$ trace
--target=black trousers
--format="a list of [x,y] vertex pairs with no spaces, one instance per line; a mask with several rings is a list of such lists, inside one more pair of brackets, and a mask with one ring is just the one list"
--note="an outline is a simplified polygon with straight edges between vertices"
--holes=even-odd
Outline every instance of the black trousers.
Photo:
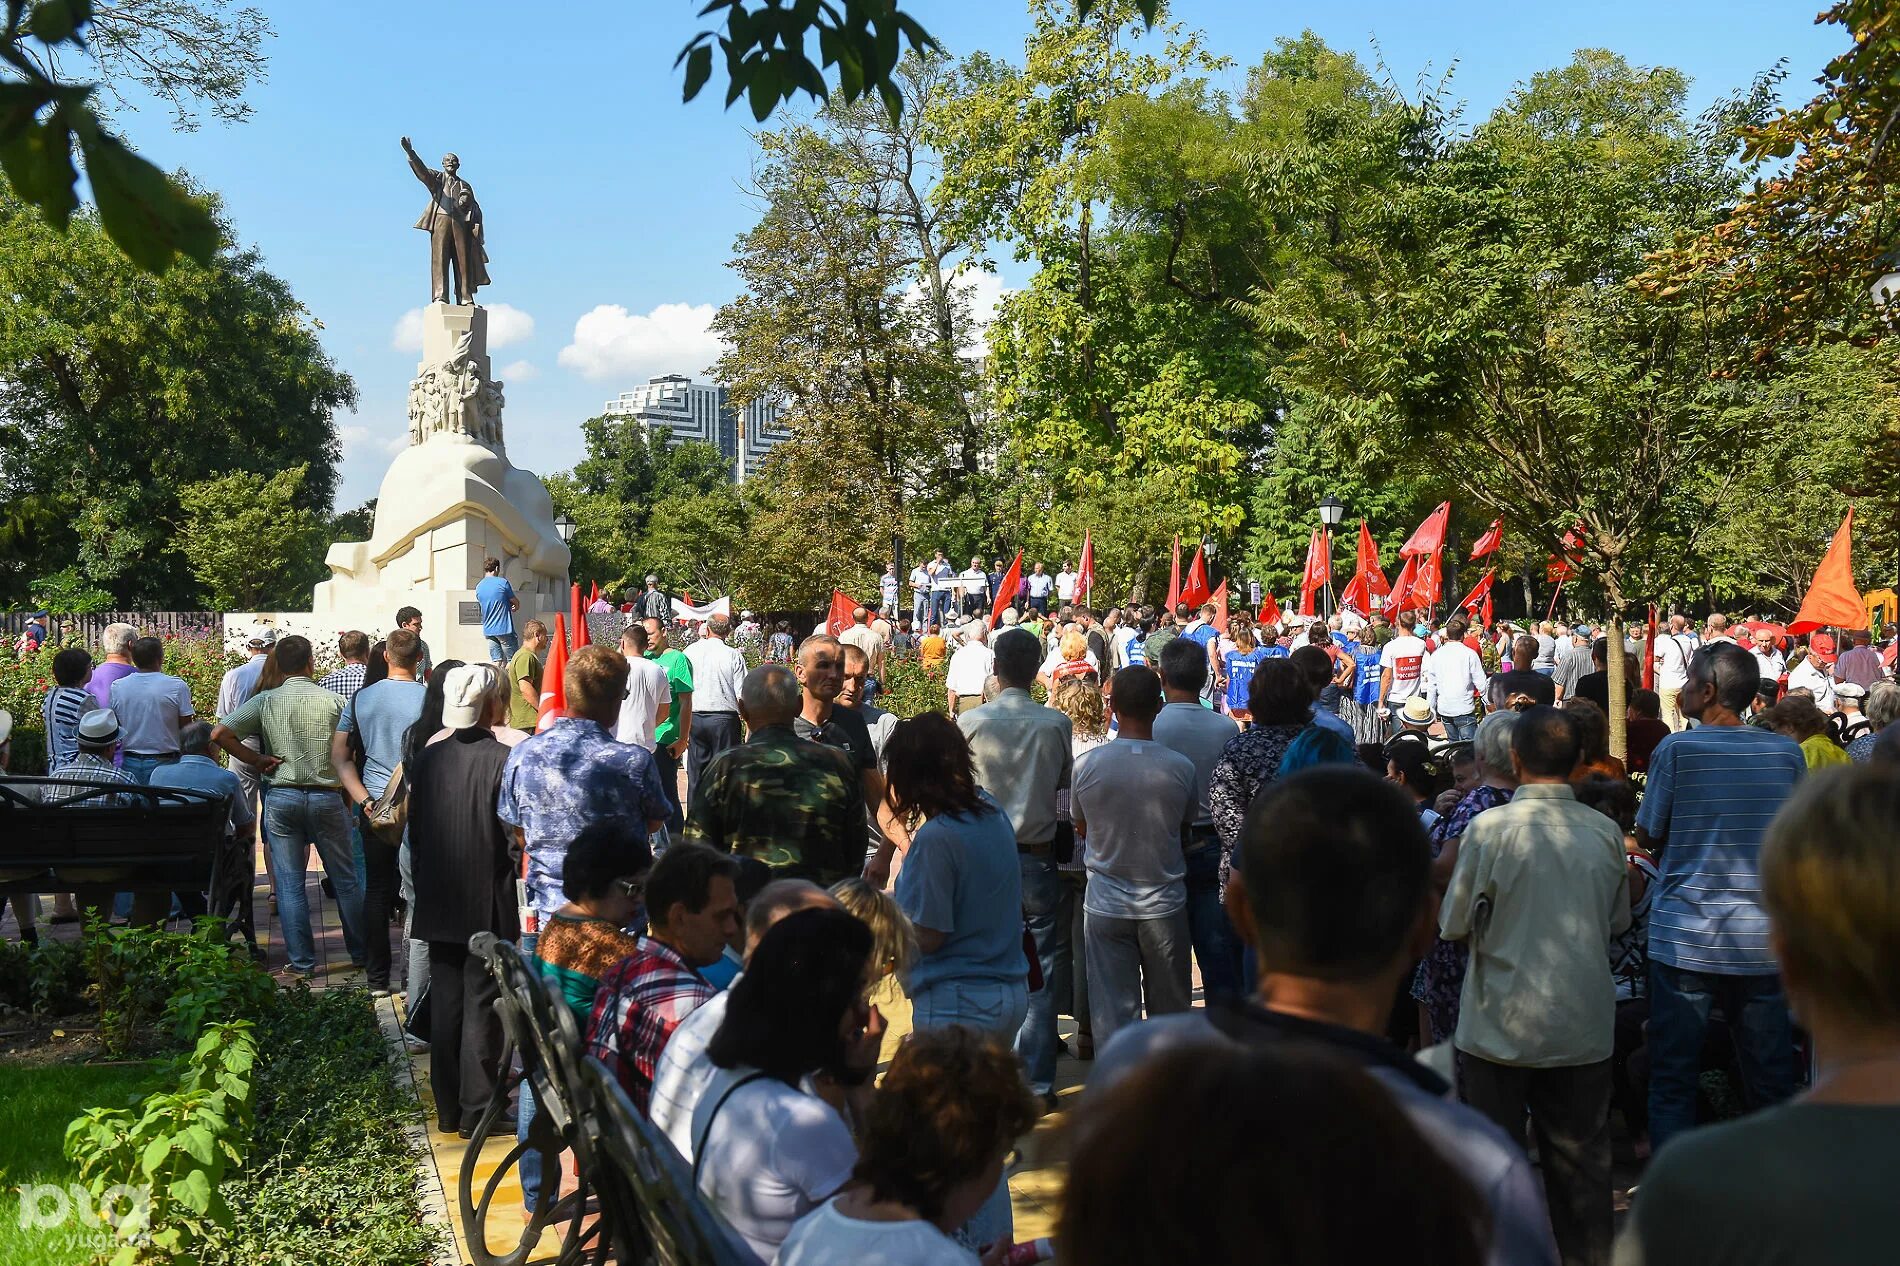
[[394,901],[400,886],[399,862],[400,846],[387,843],[358,814],[356,823],[362,841],[364,860],[364,920],[366,981],[371,989],[389,989],[391,984],[391,921]]
[[687,756],[687,805],[691,804],[705,766],[720,753],[742,742],[741,724],[737,712],[695,712],[689,737]]
[[429,986],[431,1018],[430,1074],[439,1130],[448,1133],[476,1127],[494,1092],[504,1035],[494,1004],[499,990],[482,960],[469,952],[466,943],[431,941]]
[[[680,839],[684,829],[684,809],[679,790],[680,761],[665,745],[656,747],[653,754],[664,789],[667,801],[674,807],[668,818],[669,834],[674,841]],[[689,735],[688,745],[690,753],[691,739]]]
[[1459,1049],[1456,1054],[1459,1096],[1521,1144],[1528,1110],[1545,1184],[1547,1205],[1563,1266],[1607,1266],[1611,1259],[1613,1229],[1612,1162],[1609,1114],[1612,1086],[1612,1060],[1559,1068],[1530,1068],[1495,1064]]

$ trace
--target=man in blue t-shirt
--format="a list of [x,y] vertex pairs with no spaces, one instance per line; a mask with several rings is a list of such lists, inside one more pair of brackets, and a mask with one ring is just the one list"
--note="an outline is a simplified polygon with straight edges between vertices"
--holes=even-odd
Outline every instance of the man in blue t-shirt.
[[518,608],[518,601],[509,581],[500,574],[500,562],[491,556],[484,560],[484,578],[476,587],[475,593],[482,617],[482,626],[491,662],[505,665],[521,647],[514,625],[514,614]]
[[1648,919],[1649,992],[1650,1130],[1653,1149],[1694,1125],[1703,1044],[1712,1010],[1719,1008],[1730,1026],[1750,1105],[1758,1108],[1784,1100],[1794,1091],[1795,1069],[1791,1017],[1770,944],[1768,917],[1761,904],[1759,857],[1764,831],[1807,769],[1802,750],[1790,739],[1740,720],[1759,688],[1760,673],[1753,655],[1733,643],[1714,643],[1693,654],[1679,700],[1683,713],[1699,725],[1661,739],[1650,758],[1647,786],[1636,821],[1637,839],[1661,864]]

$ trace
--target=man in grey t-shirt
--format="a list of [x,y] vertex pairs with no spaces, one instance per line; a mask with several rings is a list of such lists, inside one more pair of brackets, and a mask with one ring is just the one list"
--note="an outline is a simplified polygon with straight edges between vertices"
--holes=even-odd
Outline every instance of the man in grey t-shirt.
[[1084,899],[1084,933],[1093,1035],[1098,1044],[1109,1040],[1116,1030],[1140,1018],[1144,996],[1151,1016],[1185,1010],[1190,1006],[1190,937],[1182,835],[1195,810],[1196,769],[1192,760],[1153,740],[1154,721],[1162,706],[1161,678],[1148,667],[1129,667],[1114,675],[1111,698],[1120,733],[1114,741],[1088,752],[1077,763],[1072,790],[1072,817],[1078,834],[1086,837],[1085,859],[1089,880]]
[[1163,648],[1160,669],[1166,703],[1153,722],[1154,740],[1189,759],[1195,767],[1194,803],[1183,843],[1189,935],[1207,996],[1238,993],[1241,988],[1241,946],[1220,901],[1219,873],[1221,852],[1209,805],[1208,790],[1212,770],[1239,729],[1233,720],[1201,705],[1199,698],[1208,674],[1208,659],[1194,640],[1181,637]]

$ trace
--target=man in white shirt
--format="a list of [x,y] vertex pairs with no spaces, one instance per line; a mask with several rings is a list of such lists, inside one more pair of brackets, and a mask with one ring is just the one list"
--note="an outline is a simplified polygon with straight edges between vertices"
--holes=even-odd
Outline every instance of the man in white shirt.
[[1114,676],[1109,700],[1120,727],[1116,739],[1084,754],[1076,764],[1070,810],[1077,834],[1085,838],[1088,881],[1084,896],[1084,935],[1094,1041],[1105,1045],[1117,1030],[1142,1018],[1144,999],[1149,1016],[1186,1011],[1190,1005],[1190,933],[1182,836],[1195,811],[1196,769],[1193,761],[1153,739],[1153,726],[1163,702],[1160,676],[1148,667],[1130,667]]
[[926,628],[931,605],[931,576],[924,564],[920,563],[911,570],[909,578],[912,594],[912,626],[920,630]]
[[1408,611],[1397,616],[1400,634],[1385,644],[1380,655],[1381,695],[1390,716],[1392,730],[1396,731],[1401,723],[1399,714],[1408,700],[1424,691],[1423,677],[1426,648],[1424,641],[1415,635],[1416,615]]
[[1778,683],[1785,671],[1785,659],[1777,647],[1775,633],[1766,629],[1758,629],[1754,634],[1751,652],[1757,663],[1762,681]]
[[1208,676],[1208,662],[1194,642],[1179,637],[1162,649],[1160,670],[1166,703],[1153,722],[1154,740],[1189,759],[1195,767],[1194,801],[1183,844],[1189,934],[1207,997],[1243,992],[1240,942],[1221,903],[1219,876],[1221,850],[1209,803],[1209,780],[1229,741],[1240,732],[1236,721],[1200,704],[1200,697]]
[[188,685],[180,678],[161,672],[165,645],[156,637],[140,637],[131,645],[130,654],[135,671],[110,684],[110,708],[118,716],[122,730],[123,769],[137,784],[148,785],[154,769],[180,760],[180,731],[196,717]]
[[615,729],[615,737],[619,742],[636,744],[650,752],[656,750],[656,729],[670,714],[671,692],[665,669],[658,662],[645,658],[651,642],[643,625],[633,624],[623,631],[619,647],[629,666],[628,680]]
[[[716,614],[706,622],[704,635],[683,650],[691,667],[694,686],[692,728],[689,734],[687,766],[688,804],[703,767],[720,753],[744,741],[738,711],[739,692],[748,667],[743,654],[726,642],[731,630],[730,616]],[[662,678],[666,675],[655,661]]]
[[988,573],[983,569],[979,556],[973,556],[967,569],[960,573],[964,595],[963,602],[964,613],[972,616],[985,613],[991,608],[988,599]]
[[951,657],[946,672],[946,687],[948,710],[954,715],[968,711],[981,705],[985,685],[992,671],[993,655],[986,643],[987,629],[981,621],[974,621],[964,627],[961,636],[963,643]]
[[1681,691],[1687,680],[1687,667],[1696,645],[1695,636],[1688,631],[1686,618],[1679,613],[1669,617],[1667,630],[1656,637],[1653,648],[1654,679],[1660,702],[1660,717],[1672,731],[1680,731],[1684,726],[1679,699]]
[[1487,677],[1481,657],[1463,641],[1469,624],[1461,612],[1447,620],[1445,642],[1430,654],[1426,670],[1429,684],[1429,696],[1443,724],[1447,740],[1451,742],[1469,741],[1474,735],[1478,720],[1478,701],[1482,696]]
[[1027,579],[1029,606],[1039,614],[1047,614],[1050,595],[1054,588],[1055,579],[1044,572],[1044,565],[1038,561]]
[[1069,603],[1075,599],[1077,577],[1066,560],[1055,578],[1056,597],[1060,603]]
[[896,563],[887,563],[884,574],[880,579],[880,612],[893,620],[897,619],[900,587],[896,571]]
[[1707,618],[1705,631],[1700,641],[1705,645],[1721,642],[1735,642],[1729,631],[1729,622],[1726,616],[1719,612],[1712,612]]

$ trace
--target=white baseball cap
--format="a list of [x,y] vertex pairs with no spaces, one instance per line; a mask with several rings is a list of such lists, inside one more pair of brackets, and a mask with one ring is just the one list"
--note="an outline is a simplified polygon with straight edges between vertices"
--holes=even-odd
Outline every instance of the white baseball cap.
[[272,626],[262,625],[255,625],[250,631],[247,637],[247,645],[268,647],[274,645],[278,635],[276,628]]
[[490,669],[481,665],[464,665],[451,670],[444,679],[443,724],[450,729],[465,729],[479,724],[485,715],[490,684]]

